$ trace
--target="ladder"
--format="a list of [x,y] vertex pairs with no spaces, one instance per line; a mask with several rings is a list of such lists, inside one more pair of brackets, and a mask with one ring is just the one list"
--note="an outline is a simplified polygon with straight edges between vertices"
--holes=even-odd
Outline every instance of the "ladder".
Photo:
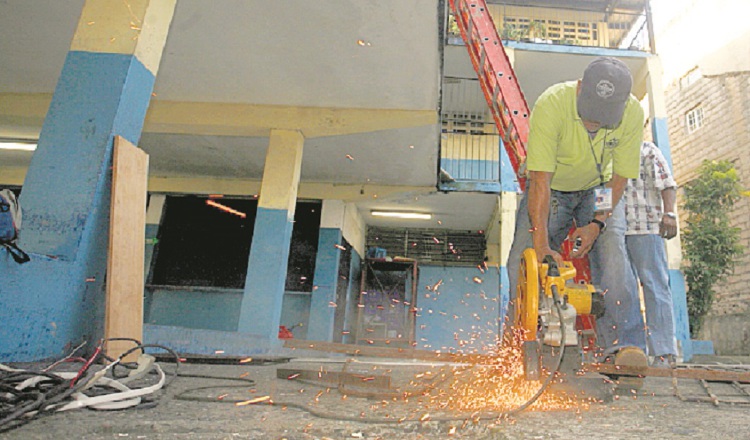
[[525,170],[526,146],[529,130],[529,109],[495,26],[487,8],[485,0],[449,0],[450,6],[468,51],[485,97],[502,140],[522,189],[525,187]]

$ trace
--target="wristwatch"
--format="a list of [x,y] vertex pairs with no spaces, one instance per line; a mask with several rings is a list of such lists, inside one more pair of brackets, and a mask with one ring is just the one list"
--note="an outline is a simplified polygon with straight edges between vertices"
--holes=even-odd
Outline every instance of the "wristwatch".
[[600,233],[605,231],[607,226],[606,223],[595,218],[590,222],[595,224],[599,227],[599,231]]
[[676,219],[677,217],[677,215],[673,212],[665,212],[664,215],[673,219]]

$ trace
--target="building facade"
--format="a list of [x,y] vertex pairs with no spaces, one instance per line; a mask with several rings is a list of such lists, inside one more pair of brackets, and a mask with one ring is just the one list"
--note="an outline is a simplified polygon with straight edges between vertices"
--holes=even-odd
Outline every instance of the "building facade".
[[[44,9],[13,1],[0,23],[4,33],[0,71],[0,136],[38,144],[35,152],[0,150],[0,185],[17,188],[27,213],[19,242],[33,257],[25,267],[0,257],[0,330],[0,360],[34,360],[60,356],[83,340],[97,341],[104,333],[108,248],[113,139],[121,137],[149,153],[143,305],[143,339],[185,352],[203,354],[279,354],[283,349],[279,334],[318,341],[391,345],[443,351],[491,352],[508,295],[506,260],[514,225],[518,185],[481,93],[476,94],[476,77],[462,41],[452,34],[447,2],[436,0],[347,1],[332,3],[243,1],[209,9],[199,0],[135,0],[114,9],[105,0],[48,1]],[[503,43],[530,107],[548,85],[578,78],[588,62],[600,55],[620,57],[633,72],[635,97],[649,103],[654,139],[665,149],[669,149],[659,58],[645,46],[635,47],[626,30],[643,28],[644,0],[594,1],[577,22],[576,2],[535,1],[527,8],[506,7],[502,1],[490,1],[498,32],[516,32]],[[419,220],[377,216],[384,212],[423,215]],[[387,260],[385,267],[368,267],[376,260]],[[378,241],[393,230],[386,247]],[[679,286],[680,271],[670,271]],[[63,187],[68,198],[57,197]]]
[[[750,142],[750,71],[733,71],[703,75],[699,65],[670,87],[667,92],[670,137],[672,141],[672,158],[674,165],[674,172],[678,185],[688,184],[695,176],[703,160],[728,160],[734,164],[744,187],[750,182],[750,158],[747,153]],[[703,326],[701,339],[712,340],[717,354],[733,354],[737,355],[750,353],[750,294],[747,289],[750,279],[750,258],[746,252],[736,263],[734,273],[724,282],[714,288],[717,294]],[[750,201],[746,196],[739,200],[731,214],[731,225],[740,228],[741,243],[747,250],[750,245]],[[685,217],[686,213],[682,210],[681,215]]]

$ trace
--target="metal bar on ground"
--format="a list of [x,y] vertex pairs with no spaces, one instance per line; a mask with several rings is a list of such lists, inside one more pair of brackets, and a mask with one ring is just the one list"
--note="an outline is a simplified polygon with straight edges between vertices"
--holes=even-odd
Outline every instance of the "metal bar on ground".
[[391,389],[391,380],[390,376],[384,375],[358,374],[357,373],[293,368],[277,368],[277,378],[291,380],[303,380],[332,385],[364,388]]
[[485,355],[468,355],[449,353],[438,353],[433,351],[401,348],[379,347],[347,344],[317,341],[294,339],[289,339],[284,342],[284,348],[289,348],[340,353],[363,356],[409,359],[442,362],[475,363],[496,363],[496,358]]
[[750,371],[743,372],[701,368],[682,368],[678,367],[673,369],[663,368],[641,367],[620,366],[609,364],[593,364],[585,366],[585,370],[599,373],[626,376],[669,377],[683,379],[691,379],[724,382],[729,382],[750,383]]

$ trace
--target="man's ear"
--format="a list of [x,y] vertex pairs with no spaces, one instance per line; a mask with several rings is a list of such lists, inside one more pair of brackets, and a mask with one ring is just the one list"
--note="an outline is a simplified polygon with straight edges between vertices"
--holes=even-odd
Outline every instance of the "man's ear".
[[582,83],[580,78],[578,81],[577,79],[577,84],[576,95],[577,97],[580,93],[581,89],[581,85]]

